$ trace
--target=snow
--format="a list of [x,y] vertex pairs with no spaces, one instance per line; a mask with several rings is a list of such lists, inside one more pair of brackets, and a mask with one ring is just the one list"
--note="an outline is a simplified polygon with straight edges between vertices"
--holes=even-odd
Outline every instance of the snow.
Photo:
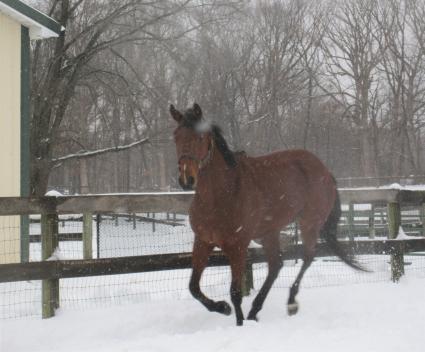
[[156,192],[129,192],[121,193],[123,192],[111,193],[103,193],[76,195],[61,195],[65,198],[66,197],[71,197],[73,198],[77,196],[81,197],[85,197],[89,196],[93,197],[108,196],[144,196],[144,195],[148,196],[152,196],[183,195],[193,195],[196,193],[193,191],[160,191]]
[[64,260],[65,258],[61,251],[59,247],[56,247],[52,254],[49,258],[46,259],[47,261],[51,261]]
[[404,190],[421,191],[425,190],[425,185],[407,185],[403,186],[397,183],[394,183],[387,186],[383,186],[378,188],[389,189]]
[[[370,203],[360,203],[358,204],[353,204],[353,210],[358,211],[365,211],[369,210],[370,211],[372,207]],[[341,204],[341,210],[344,211],[348,211],[349,209],[349,205],[347,204]]]
[[211,127],[212,125],[211,121],[207,120],[202,120],[201,122],[197,123],[195,127],[197,132],[200,133],[205,133],[211,131]]
[[385,187],[385,188],[392,189],[403,189],[403,185],[402,187],[399,183],[394,183],[392,184],[391,184]]
[[407,185],[403,186],[397,183],[393,183],[393,184],[381,186],[379,187],[345,187],[340,189],[343,190],[356,190],[360,191],[375,190],[379,189],[384,190],[398,190],[419,191],[425,191],[425,186],[424,184],[416,185]]
[[63,194],[55,190],[52,190],[48,191],[45,195],[45,196],[54,197],[59,197],[63,196]]
[[[301,289],[299,296],[300,310],[296,316],[289,317],[286,312],[287,290],[273,290],[259,315],[260,322],[245,322],[244,327],[236,327],[234,315],[225,316],[209,312],[195,300],[176,300],[172,299],[107,308],[100,310],[75,311],[61,308],[55,317],[47,320],[35,319],[0,321],[0,351],[18,352],[23,351],[56,351],[60,352],[77,351],[100,351],[104,352],[137,351],[155,352],[170,351],[176,352],[185,351],[220,352],[281,351],[299,352],[318,351],[352,351],[397,352],[401,351],[416,352],[423,351],[425,340],[423,333],[425,310],[423,299],[425,292],[425,279],[414,279],[404,278],[398,285],[390,282],[307,289]],[[246,315],[254,295],[244,300],[243,308]]]
[[[398,285],[390,282],[389,256],[358,256],[359,261],[374,273],[365,274],[354,271],[333,257],[317,258],[305,275],[299,297],[300,311],[296,317],[289,317],[286,312],[288,288],[300,269],[301,261],[286,261],[260,316],[260,323],[247,322],[243,328],[236,327],[234,315],[228,317],[209,312],[190,296],[187,288],[190,270],[182,270],[61,280],[61,307],[54,318],[46,320],[40,318],[41,281],[0,284],[0,316],[24,318],[0,320],[0,352],[7,351],[103,351],[190,351],[194,350],[211,351],[328,351],[422,351],[425,341],[423,334],[425,307],[423,300],[425,289],[424,256],[405,256],[406,274]],[[156,223],[156,232],[152,233],[152,223],[137,222],[137,229],[132,229],[132,222],[120,217],[116,227],[114,219],[104,218],[102,222],[100,250],[103,256],[136,255],[190,251],[194,235],[188,229],[187,219],[179,216],[179,222],[187,226],[172,227]],[[212,298],[229,300],[229,267],[218,267],[206,269],[202,284],[205,292]],[[58,259],[82,258],[82,246],[80,242],[60,242],[60,251],[55,253]],[[265,277],[266,264],[255,264],[254,269],[254,281],[257,291]],[[81,221],[69,221],[60,225],[61,232],[81,232]],[[31,243],[31,260],[40,258],[40,243]],[[244,300],[244,311],[247,315],[256,291]],[[39,224],[31,224],[31,234],[39,233]],[[165,219],[165,214],[157,214],[157,218]],[[95,235],[92,248],[96,248]],[[400,228],[399,236],[405,236]]]
[[423,237],[414,236],[410,236],[406,234],[402,227],[403,226],[399,226],[399,230],[396,238],[394,239],[401,240],[409,240],[416,239],[420,239]]

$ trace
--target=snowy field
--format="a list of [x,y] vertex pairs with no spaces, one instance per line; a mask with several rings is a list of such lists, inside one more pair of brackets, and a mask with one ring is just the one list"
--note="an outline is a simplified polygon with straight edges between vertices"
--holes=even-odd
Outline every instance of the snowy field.
[[[191,297],[187,288],[190,270],[181,270],[60,280],[61,307],[53,319],[41,320],[41,281],[0,284],[0,352],[31,351],[193,351],[312,351],[423,351],[425,343],[423,332],[425,324],[425,256],[405,255],[406,274],[398,285],[390,282],[389,256],[365,255],[358,257],[359,261],[374,273],[362,273],[354,271],[333,257],[317,258],[305,275],[299,295],[300,311],[296,317],[287,317],[285,306],[288,290],[300,268],[301,262],[286,261],[260,316],[260,323],[247,322],[243,328],[236,327],[234,315],[228,317],[209,312]],[[191,251],[193,235],[188,228],[186,219],[178,221],[184,226],[173,227],[157,223],[154,233],[151,223],[137,222],[135,230],[130,220],[106,218],[102,221],[100,243],[101,257],[180,252]],[[203,289],[212,299],[229,301],[230,274],[227,267],[207,268],[202,283]],[[59,259],[82,258],[82,241],[60,242]],[[255,264],[254,269],[254,291],[244,301],[244,312],[248,312],[250,305],[266,274],[266,264]],[[60,233],[81,233],[81,221],[60,224]],[[40,260],[40,243],[32,243],[31,248],[31,260]],[[40,233],[39,224],[31,224],[31,234]],[[95,258],[97,243],[94,235],[93,246]],[[157,218],[165,219],[165,215],[157,214]]]
[[[192,300],[187,288],[191,270],[172,270],[159,272],[92,277],[60,280],[60,306],[67,310],[81,311],[95,308],[102,309],[120,305],[128,305],[174,299],[179,300]],[[125,256],[182,252],[190,252],[192,247],[193,234],[188,227],[187,220],[180,217],[179,223],[186,225],[174,227],[157,223],[154,233],[151,223],[137,222],[134,230],[132,221],[127,218],[114,219],[109,217],[102,220],[100,230],[100,247],[101,257]],[[390,271],[389,256],[366,255],[357,257],[361,263],[373,272],[368,274],[354,271],[333,257],[317,258],[306,274],[302,283],[304,288],[311,288],[381,282],[388,282],[391,276]],[[41,318],[41,280],[0,284],[0,319]],[[207,268],[201,283],[206,293],[215,299],[223,299],[228,297],[230,275],[228,267]],[[274,287],[284,292],[292,283],[300,269],[301,261],[286,261]],[[425,278],[425,256],[406,256],[406,278]],[[78,241],[60,242],[59,259],[82,259],[82,242]],[[267,272],[267,264],[255,264],[254,269],[254,285],[257,290],[264,280]],[[60,225],[60,233],[76,233],[82,230],[81,221],[69,221]],[[41,256],[40,243],[31,243],[31,260],[40,260]],[[40,233],[39,224],[31,224],[31,234]],[[96,236],[93,236],[94,257],[96,257]],[[156,214],[157,218],[166,219],[165,214]]]
[[[220,352],[277,351],[299,352],[322,351],[415,352],[424,352],[425,300],[425,279],[411,279],[407,277],[397,285],[390,282],[304,289],[299,293],[300,311],[295,317],[287,317],[285,305],[287,290],[272,290],[263,310],[259,315],[260,322],[246,322],[244,327],[236,327],[233,315],[229,317],[207,312],[197,301],[170,299],[102,309],[79,311],[61,309],[55,318],[47,320],[33,319],[0,321],[0,352],[94,351],[111,352],[127,351],[160,352],[171,351],[175,352],[184,351]],[[249,309],[253,295],[244,300],[244,312]]]

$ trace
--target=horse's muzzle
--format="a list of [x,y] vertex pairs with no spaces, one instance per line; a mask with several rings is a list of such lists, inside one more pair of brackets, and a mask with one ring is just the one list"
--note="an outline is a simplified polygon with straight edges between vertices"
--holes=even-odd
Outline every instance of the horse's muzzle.
[[186,179],[186,183],[185,181],[184,183],[181,177],[179,177],[179,183],[183,190],[188,191],[194,190],[195,186],[195,180],[192,176],[188,176]]

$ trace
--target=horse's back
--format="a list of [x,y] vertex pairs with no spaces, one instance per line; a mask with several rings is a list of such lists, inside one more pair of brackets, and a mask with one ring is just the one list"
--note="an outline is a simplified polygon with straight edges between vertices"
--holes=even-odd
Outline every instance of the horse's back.
[[306,193],[308,199],[317,196],[331,196],[333,204],[334,191],[336,187],[335,179],[323,162],[314,154],[306,150],[298,149],[288,150],[273,153],[269,155],[269,159],[276,164],[283,181],[287,178],[289,183],[288,187],[292,187],[298,191],[303,190],[303,193]]
[[326,217],[330,211],[335,199],[336,190],[335,182],[332,175],[320,159],[310,152],[305,150],[285,150],[258,157],[245,157],[241,158],[242,167],[250,176],[252,187],[256,189],[259,196],[257,204],[265,209],[266,224],[268,219],[282,219],[281,224],[285,225],[295,217],[302,212],[315,211]]
[[303,218],[308,220],[309,223],[314,223],[314,218],[321,223],[325,221],[334,206],[337,192],[335,179],[331,173],[321,160],[317,156],[310,152],[305,150],[288,150],[280,153],[276,158],[284,160],[283,165],[290,165],[294,168],[297,168],[302,174],[302,180],[292,180],[291,186],[298,190],[303,189],[304,199],[303,209],[301,213]]
[[295,183],[301,187],[313,188],[318,184],[334,184],[333,176],[319,158],[309,151],[300,149],[296,149],[273,152],[273,153],[257,157],[248,157],[242,158],[249,167],[257,179],[257,182],[262,183],[261,178],[268,184],[270,182],[269,177],[277,178],[278,184],[286,184],[290,181]]

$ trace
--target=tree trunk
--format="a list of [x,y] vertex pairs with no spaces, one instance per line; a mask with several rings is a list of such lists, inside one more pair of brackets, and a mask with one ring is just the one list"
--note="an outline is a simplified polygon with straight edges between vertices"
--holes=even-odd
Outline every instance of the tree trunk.
[[160,152],[158,157],[159,159],[159,176],[160,190],[162,191],[166,191],[167,185],[168,185],[166,173],[166,167],[165,154],[164,152]]
[[87,160],[83,158],[79,160],[80,172],[80,192],[81,194],[85,194],[90,193],[89,184],[88,171]]
[[39,160],[32,160],[30,176],[31,192],[30,191],[31,196],[35,196],[37,197],[46,195],[48,185],[49,175],[51,171],[51,166],[50,162],[49,162],[44,159]]
[[311,120],[311,113],[312,103],[313,97],[312,99],[313,91],[313,77],[311,73],[309,74],[308,89],[308,96],[306,112],[304,125],[303,138],[303,148],[307,150],[307,146],[308,136]]
[[361,136],[361,153],[363,172],[364,177],[376,177],[377,173],[377,168],[375,155],[374,150],[373,137],[369,130],[363,128],[363,132]]

